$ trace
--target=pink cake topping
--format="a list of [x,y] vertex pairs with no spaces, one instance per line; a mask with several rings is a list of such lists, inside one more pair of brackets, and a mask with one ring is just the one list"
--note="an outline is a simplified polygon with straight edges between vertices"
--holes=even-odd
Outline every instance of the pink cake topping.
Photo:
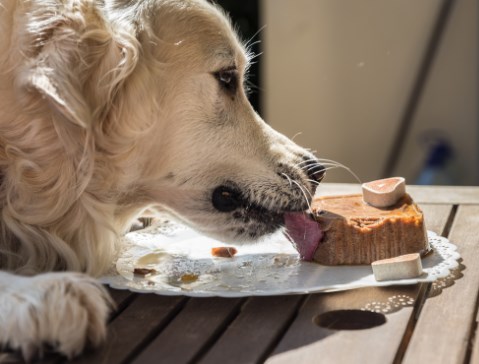
[[405,183],[405,179],[402,177],[393,177],[384,179],[377,180],[362,184],[363,198],[365,202],[375,207],[381,208],[394,205],[406,192]]
[[367,186],[371,189],[376,191],[378,193],[389,193],[394,191],[404,180],[404,178],[400,177],[390,177],[392,178],[388,178],[372,181],[364,184]]
[[287,232],[287,236],[292,242],[302,259],[306,261],[311,261],[317,248],[323,237],[323,233],[319,226],[319,224],[303,212],[296,212],[294,213],[286,213],[284,219]]

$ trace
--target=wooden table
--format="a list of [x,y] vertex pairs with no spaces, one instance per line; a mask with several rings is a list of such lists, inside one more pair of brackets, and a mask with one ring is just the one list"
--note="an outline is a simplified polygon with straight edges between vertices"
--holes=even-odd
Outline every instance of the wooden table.
[[[462,258],[460,266],[450,277],[434,284],[358,289],[344,292],[265,297],[233,298],[198,298],[170,297],[110,290],[119,307],[109,322],[108,340],[102,348],[88,353],[73,361],[77,363],[313,363],[448,363],[479,363],[478,303],[479,281],[479,187],[425,187],[409,186],[408,190],[424,210],[428,229],[446,237],[457,245]],[[343,309],[365,309],[387,312],[366,318],[360,327],[375,326],[356,330],[333,329],[342,317],[337,316],[323,328],[317,325],[319,317],[324,319],[324,313]],[[355,192],[358,186],[339,184],[323,184],[317,192],[322,194]],[[42,363],[63,363],[64,359],[48,356]],[[346,325],[360,318],[360,312],[345,321]]]

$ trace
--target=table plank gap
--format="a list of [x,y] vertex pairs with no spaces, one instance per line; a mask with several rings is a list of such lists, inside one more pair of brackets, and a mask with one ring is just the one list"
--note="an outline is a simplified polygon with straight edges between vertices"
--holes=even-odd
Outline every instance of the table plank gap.
[[428,296],[431,289],[432,283],[423,283],[419,285],[419,291],[416,299],[413,306],[412,314],[411,314],[397,352],[395,357],[392,364],[400,364],[402,361],[408,346],[421,311],[424,303]]
[[111,313],[109,318],[109,322],[111,322],[123,312],[136,298],[139,294],[124,290],[117,290],[109,288],[108,287],[108,291],[115,304],[115,308]]
[[471,342],[472,344],[470,348],[470,358],[469,362],[465,362],[465,364],[479,364],[479,318],[475,321],[474,333],[471,338],[472,338]]
[[479,294],[476,302],[475,319],[472,323],[471,331],[470,336],[467,347],[466,357],[464,363],[465,364],[479,364],[479,344],[478,329],[479,321],[478,323],[479,313]]
[[207,348],[211,345],[211,341],[219,335],[225,328],[237,315],[242,305],[245,301],[245,298],[228,298],[215,297],[211,298],[191,298],[184,308],[164,330],[141,352],[131,358],[132,362],[144,364],[151,363],[158,363],[158,357],[165,363],[187,363],[191,362]]
[[234,364],[263,362],[265,358],[274,348],[287,330],[297,314],[299,308],[306,298],[306,295],[289,295],[285,296],[252,297],[244,304],[240,313],[205,355],[198,361],[203,364],[228,363]]
[[479,251],[477,247],[479,243],[479,205],[460,205],[458,209],[449,234],[450,241],[457,245],[462,258],[462,265],[455,271],[449,287],[442,289],[441,293],[426,300],[405,355],[403,363],[431,362],[453,364],[463,364],[467,358],[467,352],[473,333],[473,326],[476,319],[479,281]]
[[224,333],[231,324],[237,318],[246,302],[248,301],[248,298],[243,298],[235,307],[225,319],[218,327],[197,353],[190,361],[190,363],[195,363],[199,362],[202,357],[209,351],[214,344]]
[[445,237],[449,237],[450,232],[456,217],[458,209],[458,205],[453,205],[444,228],[441,234],[441,235]]
[[437,234],[442,236],[450,230],[450,224],[452,224],[454,218],[456,213],[454,210],[454,205],[448,204],[419,204],[420,207],[424,214],[426,229],[434,232]]
[[286,334],[293,323],[297,317],[301,309],[305,304],[307,300],[310,295],[305,295],[301,297],[296,308],[290,318],[287,320],[275,339],[265,350],[258,363],[262,363],[266,361],[266,360],[276,348]]
[[137,294],[125,289],[114,289],[108,286],[105,286],[110,296],[113,300],[117,306],[124,304],[125,300],[129,300],[131,296],[136,296]]
[[175,297],[180,300],[178,304],[169,313],[162,321],[160,325],[147,336],[144,339],[138,346],[131,350],[127,357],[121,363],[129,363],[137,356],[163,331],[168,327],[175,318],[184,308],[190,299],[186,297]]
[[99,349],[89,351],[72,362],[76,364],[111,363],[120,363],[128,361],[131,356],[135,355],[151,342],[161,331],[165,329],[173,319],[182,309],[185,305],[188,299],[180,296],[161,296],[153,294],[141,294],[114,320],[109,324],[107,340]]
[[477,353],[477,348],[475,351],[474,349],[474,345],[478,345],[475,339],[477,327],[477,322],[475,322],[472,329],[471,339],[469,341],[467,346],[465,355],[464,364],[475,364],[479,363],[478,359],[477,354],[474,355],[473,352],[476,351]]

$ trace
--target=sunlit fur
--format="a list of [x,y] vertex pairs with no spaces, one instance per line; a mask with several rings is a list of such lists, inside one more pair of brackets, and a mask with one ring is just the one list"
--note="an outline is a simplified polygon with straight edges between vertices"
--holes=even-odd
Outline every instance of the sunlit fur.
[[[255,112],[247,100],[243,86],[250,56],[233,31],[229,21],[219,8],[203,0],[104,0],[0,0],[0,268],[18,274],[29,275],[56,270],[81,271],[93,276],[99,276],[110,267],[118,250],[119,236],[127,231],[132,221],[146,209],[166,210],[200,231],[227,241],[241,242],[254,239],[279,227],[251,217],[251,205],[261,208],[265,215],[306,209],[315,184],[301,167],[301,162],[314,156],[268,126]],[[103,289],[91,279],[77,274],[60,273],[31,278],[21,278],[10,273],[0,274],[0,342],[22,350],[27,357],[40,350],[42,343],[49,343],[68,356],[78,354],[86,342],[99,343],[103,340],[108,303]],[[57,345],[65,331],[77,325],[77,316],[58,317],[58,322],[69,323],[52,333],[40,327],[49,324],[39,316],[45,309],[58,312],[54,303],[61,300],[66,285],[70,287],[71,309],[86,310],[76,345]],[[236,215],[216,211],[211,204],[211,192],[218,186],[233,182],[250,203]],[[235,93],[225,92],[214,73],[232,66],[238,71],[238,87]],[[35,312],[20,328],[9,331],[21,310],[12,309],[13,296]],[[83,297],[93,295],[87,305]],[[99,336],[91,337],[93,329],[92,324]],[[39,286],[33,279],[43,279]]]

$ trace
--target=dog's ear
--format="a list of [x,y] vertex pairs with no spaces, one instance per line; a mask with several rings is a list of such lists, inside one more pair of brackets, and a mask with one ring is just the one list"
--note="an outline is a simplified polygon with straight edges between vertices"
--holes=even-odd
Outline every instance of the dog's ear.
[[44,6],[31,12],[27,21],[29,36],[25,52],[30,53],[28,59],[18,76],[19,86],[33,92],[38,92],[54,112],[60,113],[65,118],[77,125],[86,128],[90,127],[92,120],[104,117],[116,94],[136,65],[138,49],[135,37],[125,36],[129,32],[114,31],[93,3],[85,0],[80,8],[64,4],[61,8]]
[[59,62],[60,54],[40,54],[40,58],[32,68],[22,71],[21,85],[30,91],[35,91],[41,94],[42,98],[47,101],[51,109],[57,111],[67,119],[82,127],[87,128],[90,123],[91,117],[90,109],[83,97],[78,91],[76,83],[69,74],[58,69],[55,64]]

